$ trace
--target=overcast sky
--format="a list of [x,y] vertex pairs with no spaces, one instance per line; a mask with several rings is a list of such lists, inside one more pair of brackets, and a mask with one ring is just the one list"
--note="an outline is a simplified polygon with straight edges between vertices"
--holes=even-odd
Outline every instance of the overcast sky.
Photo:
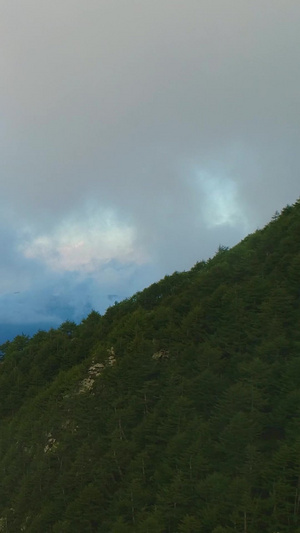
[[128,296],[173,271],[188,269],[197,261],[213,256],[219,245],[232,246],[246,235],[267,223],[276,210],[295,202],[300,194],[299,116],[300,110],[300,1],[289,0],[0,0],[1,140],[0,223],[0,325],[57,324],[67,319],[79,321],[93,308],[102,313],[109,304]]

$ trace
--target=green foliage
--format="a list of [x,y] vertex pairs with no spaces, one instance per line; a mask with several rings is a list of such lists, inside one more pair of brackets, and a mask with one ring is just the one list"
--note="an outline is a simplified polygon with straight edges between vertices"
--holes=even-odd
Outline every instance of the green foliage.
[[0,530],[54,533],[88,532],[141,533],[255,533],[300,532],[300,306],[300,201],[276,214],[265,228],[249,236],[232,249],[220,246],[212,260],[199,262],[188,272],[174,273],[128,299],[109,308],[103,317],[94,311],[78,325],[67,321],[56,330],[38,333],[31,338],[21,335],[0,347]]

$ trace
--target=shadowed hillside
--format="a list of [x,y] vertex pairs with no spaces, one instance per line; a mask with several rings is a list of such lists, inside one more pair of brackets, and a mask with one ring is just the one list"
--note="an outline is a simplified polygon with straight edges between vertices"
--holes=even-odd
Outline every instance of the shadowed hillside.
[[249,533],[300,532],[300,200],[288,206],[264,228],[249,236],[232,249],[220,246],[214,258],[196,264],[189,272],[175,273],[107,310],[104,317],[93,311],[79,326],[67,321],[58,329],[38,333],[31,338],[21,335],[1,346],[0,381],[0,532],[57,533],[91,532],[116,533]]

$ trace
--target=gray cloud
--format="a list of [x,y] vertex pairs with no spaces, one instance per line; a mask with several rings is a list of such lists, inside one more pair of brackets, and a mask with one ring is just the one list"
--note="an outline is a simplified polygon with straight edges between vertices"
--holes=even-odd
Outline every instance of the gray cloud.
[[[144,268],[153,268],[152,277],[191,266],[197,260],[212,254],[220,244],[232,245],[249,232],[264,224],[278,208],[295,201],[299,194],[299,125],[300,101],[299,36],[300,4],[292,0],[255,0],[251,2],[228,0],[185,0],[119,1],[69,0],[47,2],[14,0],[3,5],[0,27],[2,85],[0,91],[2,104],[0,201],[5,211],[7,235],[21,227],[27,231],[26,238],[51,235],[68,219],[84,224],[90,214],[112,211],[121,228],[129,226],[134,232],[134,245],[145,255]],[[29,278],[38,263],[25,261],[20,251],[10,261],[24,266]],[[15,237],[7,237],[2,249],[8,251]],[[10,251],[2,262],[2,271],[7,271]],[[41,284],[46,283],[50,274],[46,268]],[[152,279],[149,271],[141,280]],[[112,287],[105,294],[120,292]]]

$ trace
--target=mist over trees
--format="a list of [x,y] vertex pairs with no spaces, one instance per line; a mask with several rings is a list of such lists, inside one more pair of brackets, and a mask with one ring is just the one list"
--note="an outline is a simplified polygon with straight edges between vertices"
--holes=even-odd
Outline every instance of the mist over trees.
[[212,260],[198,262],[189,272],[176,272],[130,298],[109,308],[103,316],[94,311],[78,325],[68,322],[48,332],[40,331],[31,338],[21,335],[1,346],[0,381],[0,531],[40,533],[108,532],[117,533],[249,533],[300,532],[300,205],[299,199],[293,206],[287,206],[264,228],[247,237],[231,250],[221,244]]

